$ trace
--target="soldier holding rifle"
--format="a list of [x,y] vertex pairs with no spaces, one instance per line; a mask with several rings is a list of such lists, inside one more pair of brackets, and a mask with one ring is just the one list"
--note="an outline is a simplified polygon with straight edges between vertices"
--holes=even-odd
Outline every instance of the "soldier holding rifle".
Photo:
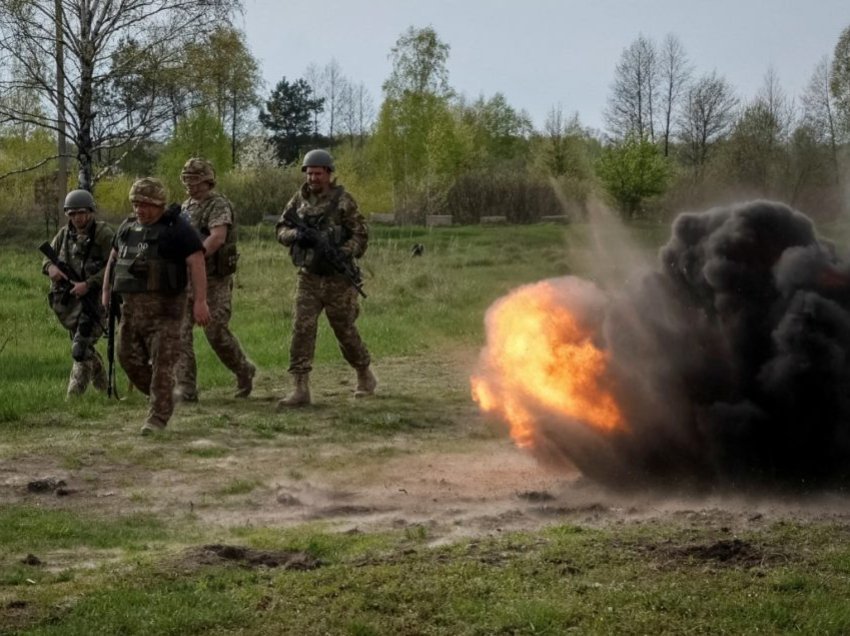
[[366,251],[368,240],[368,229],[353,197],[333,179],[334,164],[332,156],[324,150],[312,150],[305,155],[302,166],[306,181],[287,204],[276,228],[278,241],[289,249],[293,264],[298,268],[293,331],[291,342],[289,371],[294,377],[294,391],[278,403],[279,408],[304,406],[311,403],[309,380],[315,348],[319,315],[324,310],[345,359],[357,372],[356,398],[374,394],[377,381],[370,368],[371,358],[355,324],[359,313],[358,294],[363,295],[360,273],[355,263]]
[[113,231],[106,223],[95,219],[96,206],[91,193],[85,190],[73,190],[65,198],[64,211],[69,223],[61,228],[50,244],[46,243],[39,248],[45,255],[42,271],[51,279],[49,303],[61,323],[69,331],[73,363],[67,389],[67,397],[82,395],[90,382],[99,390],[107,390],[107,377],[101,357],[94,345],[102,335],[104,313],[100,298],[105,269],[113,238]]

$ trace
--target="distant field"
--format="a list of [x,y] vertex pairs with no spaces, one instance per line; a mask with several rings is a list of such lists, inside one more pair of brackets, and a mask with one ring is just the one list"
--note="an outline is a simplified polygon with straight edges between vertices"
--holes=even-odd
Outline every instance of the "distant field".
[[[69,366],[68,341],[47,307],[36,239],[0,249],[0,604],[0,634],[640,634],[799,633],[844,634],[850,632],[850,507],[843,495],[796,501],[708,497],[672,500],[646,493],[624,496],[605,492],[573,471],[551,472],[514,447],[501,427],[484,419],[470,399],[468,379],[483,340],[483,313],[492,302],[517,285],[566,274],[628,278],[623,259],[589,224],[509,227],[376,228],[363,265],[366,294],[359,325],[373,355],[381,384],[374,400],[352,400],[353,378],[323,321],[314,374],[314,407],[278,415],[273,406],[288,386],[287,363],[294,271],[268,226],[243,228],[233,329],[260,370],[255,393],[247,402],[230,399],[232,379],[196,333],[202,394],[198,405],[180,405],[166,433],[149,439],[138,436],[146,405],[121,379],[121,403],[93,394],[68,404],[63,400]],[[666,226],[646,223],[623,229],[647,263],[670,232]],[[426,246],[420,258],[409,253],[416,242]]]

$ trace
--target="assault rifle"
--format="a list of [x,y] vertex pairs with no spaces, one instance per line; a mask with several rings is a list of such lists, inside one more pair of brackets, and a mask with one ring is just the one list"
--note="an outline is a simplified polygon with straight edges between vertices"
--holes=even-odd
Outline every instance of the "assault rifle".
[[[50,262],[53,265],[66,277],[68,282],[65,286],[62,298],[62,304],[67,305],[70,300],[71,292],[71,284],[86,281],[85,277],[76,271],[71,265],[60,259],[58,255],[49,242],[44,242],[38,248]],[[87,315],[98,323],[103,328],[100,311],[95,294],[90,290],[80,298],[82,309]]]
[[306,223],[296,212],[292,206],[283,214],[283,220],[287,226],[315,239],[314,247],[317,251],[336,271],[344,276],[363,298],[368,298],[363,289],[362,277],[359,270],[354,264],[352,259],[346,257],[331,243],[326,235]]
[[116,324],[120,319],[120,312],[121,296],[114,291],[114,277],[115,259],[110,259],[108,265],[108,276],[110,284],[109,288],[107,330],[107,396],[120,399],[115,381],[115,344]]

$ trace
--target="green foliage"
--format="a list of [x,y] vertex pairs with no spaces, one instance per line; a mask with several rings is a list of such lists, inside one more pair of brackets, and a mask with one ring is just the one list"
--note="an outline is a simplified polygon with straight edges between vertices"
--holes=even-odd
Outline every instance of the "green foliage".
[[260,121],[271,133],[270,139],[275,146],[279,161],[283,164],[290,163],[298,159],[307,143],[314,139],[313,120],[315,114],[324,111],[324,99],[314,97],[312,89],[303,77],[290,83],[286,78],[282,78],[272,92],[259,116]]
[[649,141],[635,136],[629,136],[621,143],[604,149],[596,167],[597,174],[607,192],[617,204],[619,210],[626,219],[638,216],[646,199],[663,193],[670,177],[670,168],[657,146]]
[[186,52],[186,63],[188,68],[194,71],[195,84],[193,88],[204,97],[204,102],[213,106],[215,115],[223,125],[229,118],[233,127],[238,126],[239,111],[255,104],[257,100],[257,91],[261,81],[257,60],[251,54],[246,44],[244,34],[235,28],[228,26],[219,26],[203,41],[189,43]]
[[135,178],[130,176],[117,176],[105,178],[99,181],[94,193],[100,219],[109,219],[116,221],[132,214],[132,206],[129,200],[129,192]]
[[[203,157],[212,163],[218,176],[227,173],[232,167],[230,142],[218,118],[209,111],[201,108],[180,119],[174,134],[157,161],[157,176],[163,180],[168,187],[169,195],[172,200],[182,200],[183,188],[179,178],[183,164],[191,157]],[[148,175],[134,175],[139,177]]]
[[780,135],[782,127],[775,112],[763,100],[757,100],[744,109],[735,125],[733,132],[723,149],[724,167],[728,181],[760,196],[777,195],[783,186],[781,176],[785,152]]
[[396,213],[411,219],[421,220],[425,214],[438,210],[443,203],[448,185],[469,158],[472,147],[472,134],[459,124],[449,102],[452,92],[448,84],[447,62],[449,47],[441,41],[433,28],[415,29],[411,27],[397,42],[392,51],[393,71],[384,84],[385,100],[381,107],[374,135],[370,141],[368,151],[376,165],[376,171],[388,174],[392,185],[392,201]]
[[216,188],[230,200],[233,205],[238,222],[242,225],[256,224],[262,221],[264,216],[271,215],[278,216],[283,213],[284,207],[303,181],[303,175],[297,166],[280,167],[274,166],[234,170],[222,176],[218,181]]
[[445,178],[456,172],[464,143],[458,134],[447,98],[428,93],[409,93],[398,99],[386,99],[382,107],[375,132],[368,148],[376,163],[376,167],[390,176],[393,189],[394,208],[402,211],[417,206],[421,216],[430,211],[421,207],[429,201],[433,204],[444,190],[440,188]]
[[[130,152],[125,155],[118,163],[118,170],[120,174],[129,175],[143,175],[148,176],[156,174],[157,165],[157,161],[165,146],[163,142],[152,140],[147,140],[140,143]],[[96,191],[100,184],[99,182],[95,187]]]
[[337,179],[342,184],[354,195],[362,212],[367,215],[375,212],[380,213],[392,213],[394,209],[393,202],[393,187],[391,178],[380,169],[381,164],[375,159],[375,149],[374,145],[366,146],[359,146],[343,145],[334,149]]
[[397,99],[407,93],[418,94],[428,94],[446,98],[453,93],[448,83],[448,73],[447,64],[450,47],[441,40],[433,27],[417,29],[411,26],[397,41],[390,54],[393,68],[390,77],[384,82],[383,89],[389,98]]
[[571,209],[566,209],[566,203],[562,204],[559,195],[551,180],[524,172],[523,166],[506,163],[501,165],[470,170],[454,179],[446,195],[444,211],[453,215],[454,222],[466,224],[478,223],[483,216],[504,216],[509,223],[532,223],[545,215],[558,215],[575,212]]
[[847,26],[841,33],[835,46],[830,76],[830,89],[840,115],[840,123],[846,135],[850,132],[850,26]]
[[[0,134],[0,174],[21,170],[37,163],[41,158],[55,153],[55,141],[47,131],[40,129],[33,129],[25,124],[16,126],[5,126]],[[35,215],[41,212],[34,209],[34,201],[39,199],[35,189],[40,179],[49,179],[54,173],[56,162],[52,161],[39,169],[10,176],[0,181],[0,215],[9,215],[19,217]],[[44,202],[51,205],[51,211],[57,205],[58,199]]]
[[499,163],[508,161],[513,162],[526,159],[528,152],[528,140],[533,130],[530,119],[526,112],[518,112],[510,106],[502,93],[497,93],[486,101],[483,96],[469,107],[461,107],[461,116],[465,125],[471,129],[474,147],[474,154],[469,160],[476,162]]

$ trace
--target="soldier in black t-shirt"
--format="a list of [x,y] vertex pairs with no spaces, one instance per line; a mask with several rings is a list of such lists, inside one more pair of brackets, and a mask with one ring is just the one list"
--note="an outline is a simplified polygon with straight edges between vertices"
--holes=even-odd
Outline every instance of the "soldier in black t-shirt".
[[163,185],[158,179],[146,178],[135,182],[129,192],[135,215],[124,222],[116,233],[110,260],[104,285],[104,306],[108,306],[110,286],[123,297],[122,318],[119,343],[119,361],[133,384],[151,398],[147,419],[142,428],[142,435],[164,429],[173,412],[174,366],[180,352],[180,327],[186,308],[186,282],[191,279],[194,295],[192,310],[194,321],[201,326],[207,324],[210,318],[206,297],[206,279],[203,244],[197,232],[179,214],[179,210],[165,209],[166,193]]

